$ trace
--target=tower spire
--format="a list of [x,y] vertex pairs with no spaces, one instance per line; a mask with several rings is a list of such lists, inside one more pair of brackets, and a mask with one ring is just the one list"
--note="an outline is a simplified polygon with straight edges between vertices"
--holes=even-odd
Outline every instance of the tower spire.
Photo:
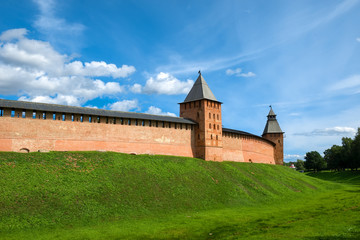
[[205,99],[214,101],[219,102],[214,95],[210,89],[204,78],[203,78],[200,70],[198,71],[199,75],[197,79],[194,84],[189,93],[185,99],[184,102],[188,102],[201,100]]

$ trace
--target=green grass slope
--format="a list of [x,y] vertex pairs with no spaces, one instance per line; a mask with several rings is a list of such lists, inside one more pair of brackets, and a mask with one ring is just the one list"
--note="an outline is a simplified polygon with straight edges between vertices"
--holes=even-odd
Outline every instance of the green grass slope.
[[[142,155],[138,156],[108,152],[57,152],[21,154],[2,152],[0,156],[0,234],[9,238],[15,232],[23,233],[41,231],[45,229],[58,229],[35,237],[51,238],[86,239],[119,238],[132,238],[127,234],[134,233],[134,238],[160,238],[159,231],[164,238],[204,238],[215,235],[201,235],[209,231],[218,232],[219,238],[225,238],[229,233],[239,229],[239,225],[223,224],[220,220],[240,223],[251,216],[266,216],[270,219],[285,218],[281,216],[273,216],[274,209],[288,215],[290,210],[285,204],[320,195],[326,200],[328,192],[342,190],[344,186],[304,175],[282,166],[259,164],[224,162],[208,162],[198,159],[179,157]],[[255,220],[254,226],[264,226],[264,222]],[[200,227],[208,223],[204,230]],[[249,234],[253,234],[252,230],[248,230]]]

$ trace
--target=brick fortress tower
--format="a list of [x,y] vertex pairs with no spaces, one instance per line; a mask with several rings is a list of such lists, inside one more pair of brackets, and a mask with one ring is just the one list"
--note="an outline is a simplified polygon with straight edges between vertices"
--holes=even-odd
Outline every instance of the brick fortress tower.
[[199,71],[199,75],[191,90],[185,99],[184,102],[180,103],[180,117],[187,118],[199,123],[195,127],[195,157],[200,158],[205,160],[222,161],[222,129],[221,106],[222,103],[217,100]]
[[271,141],[275,143],[276,145],[274,150],[275,164],[279,165],[283,165],[283,141],[284,135],[283,137],[284,132],[281,129],[278,122],[277,123],[276,115],[273,110],[271,106],[270,105],[270,110],[268,115],[267,118],[268,118],[262,137]]

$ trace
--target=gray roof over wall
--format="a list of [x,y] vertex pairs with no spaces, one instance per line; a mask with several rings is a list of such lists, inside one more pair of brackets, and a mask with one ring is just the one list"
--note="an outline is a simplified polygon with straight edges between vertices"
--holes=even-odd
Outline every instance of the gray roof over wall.
[[234,133],[240,135],[252,137],[271,144],[275,146],[276,144],[271,141],[260,136],[255,135],[247,132],[236,130],[226,128],[222,128],[222,131],[225,132],[230,133]]
[[188,102],[195,101],[199,100],[206,99],[218,102],[218,100],[217,100],[212,92],[204,79],[200,72],[199,76],[193,86],[189,93],[185,99],[184,102]]
[[19,101],[0,99],[0,108],[12,108],[16,109],[29,110],[42,111],[52,113],[69,113],[87,115],[98,116],[113,117],[133,119],[138,119],[159,121],[163,121],[176,123],[193,124],[197,124],[189,119],[183,119],[185,118],[167,116],[146,114],[142,113],[127,112],[106,110],[102,109],[69,106],[53,104],[41,103],[31,102]]

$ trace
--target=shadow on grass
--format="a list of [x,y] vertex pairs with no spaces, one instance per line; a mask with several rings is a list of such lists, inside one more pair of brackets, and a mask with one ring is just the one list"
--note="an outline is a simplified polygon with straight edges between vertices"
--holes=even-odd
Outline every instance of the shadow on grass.
[[360,221],[356,221],[355,225],[350,227],[349,228],[348,232],[334,236],[328,236],[314,237],[310,237],[304,239],[313,240],[352,240],[356,240],[360,239]]
[[352,240],[356,240],[360,239],[360,221],[355,222],[355,226],[349,227],[349,231],[346,233],[340,234],[337,236],[330,236],[312,237],[308,237],[304,239],[313,240]]
[[331,236],[315,237],[306,238],[304,239],[313,240],[359,240],[360,236],[360,235],[355,236],[351,237],[353,236],[348,237],[350,236]]
[[307,173],[308,176],[328,181],[347,184],[356,185],[360,186],[360,171],[353,171],[347,170],[349,171],[334,172],[330,171],[326,171],[314,173]]

